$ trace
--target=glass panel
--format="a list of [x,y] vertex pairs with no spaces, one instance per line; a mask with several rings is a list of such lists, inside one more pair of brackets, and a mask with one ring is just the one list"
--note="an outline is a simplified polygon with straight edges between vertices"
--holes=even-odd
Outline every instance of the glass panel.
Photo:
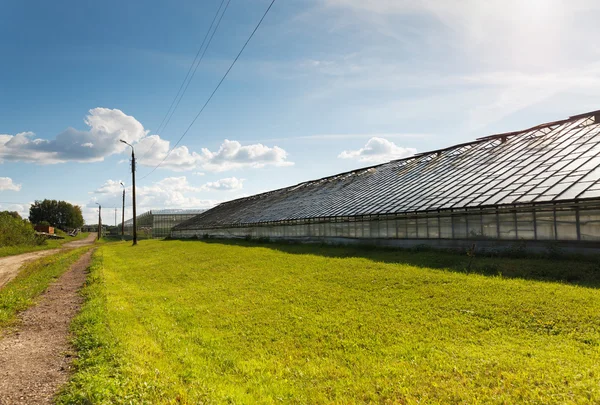
[[482,231],[482,235],[487,238],[491,238],[495,239],[498,238],[497,227],[496,214],[483,214],[482,217],[482,224],[483,222]]
[[408,218],[407,221],[407,238],[412,239],[417,238],[417,228],[416,219],[414,218]]
[[517,234],[519,239],[533,240],[535,239],[534,220],[532,212],[517,212]]
[[362,237],[365,238],[369,238],[370,236],[370,226],[369,221],[363,221],[362,224]]
[[406,228],[407,226],[406,219],[404,218],[397,218],[396,221],[397,237],[400,238],[407,238],[407,232]]
[[370,232],[369,237],[372,238],[378,238],[379,236],[379,221],[375,220],[372,220],[366,223],[369,225]]
[[354,238],[356,238],[356,233],[357,223],[353,220],[349,222],[349,229],[348,233],[349,237]]
[[439,221],[437,217],[429,217],[428,219],[427,217],[428,231],[428,237],[431,238],[439,238]]
[[417,230],[418,238],[427,238],[428,236],[428,231],[427,218],[425,217],[418,217],[417,220]]
[[540,240],[556,240],[554,222],[554,211],[536,211],[536,217],[537,239]]
[[361,238],[363,237],[363,233],[362,222],[355,222],[355,234],[357,238]]
[[498,215],[500,232],[499,239],[516,239],[517,237],[515,225],[515,219],[513,213],[502,213]]
[[387,226],[387,220],[379,220],[377,221],[379,230],[378,231],[378,237],[381,238],[386,238],[388,237]]
[[440,222],[440,227],[441,233],[440,237],[443,238],[448,239],[452,238],[452,221],[451,217],[447,216],[443,216],[439,218]]
[[467,223],[468,227],[467,232],[467,237],[475,239],[482,237],[481,216],[480,214],[469,214],[467,218]]
[[580,211],[580,224],[581,240],[587,240],[596,241],[600,240],[600,210],[586,210],[584,211]]
[[331,227],[331,223],[329,222],[327,222],[323,224],[323,228],[324,236],[333,236],[332,233]]
[[332,236],[334,237],[338,237],[341,235],[340,226],[341,224],[338,222],[332,222],[330,225],[330,231]]
[[454,232],[454,238],[457,239],[464,239],[467,237],[467,233],[466,216],[464,215],[456,215],[452,217]]
[[396,220],[390,219],[386,221],[387,226],[387,230],[388,238],[397,238],[396,224]]
[[574,211],[565,211],[557,210],[556,213],[557,235],[557,239],[562,240],[577,240],[576,216]]

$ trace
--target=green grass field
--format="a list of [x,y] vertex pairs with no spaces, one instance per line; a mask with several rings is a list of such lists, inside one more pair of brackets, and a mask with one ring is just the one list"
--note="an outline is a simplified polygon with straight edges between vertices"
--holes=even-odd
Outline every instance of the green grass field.
[[[405,252],[331,247],[209,242],[143,241],[136,248],[127,243],[107,243],[98,248],[85,292],[86,304],[72,326],[79,354],[76,373],[59,398],[59,403],[208,403],[293,403],[508,404],[600,403],[600,295],[597,263],[587,262],[476,258],[470,273],[465,273],[466,256],[429,252]],[[550,281],[565,278],[581,285]]]
[[57,230],[57,234],[64,236],[64,239],[48,239],[44,245],[36,245],[34,246],[30,245],[8,246],[0,247],[0,257],[4,257],[9,256],[43,250],[53,249],[61,247],[63,244],[74,241],[84,239],[90,234],[88,233],[79,233],[76,237],[71,237],[59,230]]
[[3,287],[0,291],[0,332],[4,328],[12,324],[16,319],[17,313],[26,309],[31,306],[36,302],[36,298],[46,290],[48,286],[68,269],[89,247],[83,247],[51,255],[27,264],[21,269],[18,276]]

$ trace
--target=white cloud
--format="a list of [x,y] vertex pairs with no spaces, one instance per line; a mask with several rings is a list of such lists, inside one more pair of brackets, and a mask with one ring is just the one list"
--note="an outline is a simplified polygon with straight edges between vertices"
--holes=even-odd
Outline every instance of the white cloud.
[[123,186],[121,186],[122,181],[120,180],[112,180],[108,179],[101,187],[92,192],[95,194],[114,194],[120,192],[122,192],[123,188]]
[[[191,185],[185,176],[178,177],[168,177],[147,186],[136,187],[137,215],[152,209],[207,209],[217,205],[222,200],[200,198],[197,193],[205,190],[204,186],[198,187]],[[87,222],[92,223],[97,223],[97,202],[103,206],[103,217],[106,223],[114,224],[114,207],[118,210],[117,222],[120,223],[120,211],[122,204],[122,188],[117,180],[107,180],[105,183],[90,193],[92,197],[85,206],[84,215]],[[129,185],[126,189],[126,211],[125,216],[127,220],[132,217],[132,190]]]
[[[201,153],[192,152],[185,146],[176,147],[165,159],[169,150],[169,142],[161,139],[158,135],[153,135],[139,141],[141,151],[151,151],[148,153],[142,152],[139,162],[145,166],[155,166],[163,162],[160,167],[176,171],[186,171],[199,168],[211,172],[219,172],[243,168],[261,168],[268,165],[279,166],[288,166],[294,163],[287,161],[287,152],[278,146],[270,147],[260,144],[242,145],[237,141],[225,140],[215,153],[206,148],[202,148]],[[195,175],[203,175],[196,171]]]
[[394,143],[383,138],[373,137],[367,143],[364,147],[357,150],[352,150],[344,151],[338,155],[339,158],[346,159],[357,159],[361,162],[376,163],[381,163],[410,156],[415,154],[417,150],[413,148],[406,148],[397,146]]
[[148,134],[143,127],[134,117],[126,115],[118,109],[94,108],[89,113],[84,122],[90,129],[86,131],[80,131],[70,127],[51,140],[36,138],[33,132],[24,132],[13,135],[0,135],[0,161],[19,161],[43,164],[55,164],[69,161],[82,162],[91,162],[102,161],[105,157],[125,151],[126,146],[118,140],[123,139],[130,143],[136,143]]
[[284,166],[294,164],[287,161],[287,152],[277,146],[269,147],[261,144],[243,145],[236,141],[225,140],[216,153],[204,147],[200,153],[192,151],[186,146],[179,146],[170,152],[170,142],[157,135],[150,135],[139,121],[117,109],[93,108],[89,113],[84,122],[89,126],[89,130],[83,132],[70,127],[51,140],[36,138],[34,132],[24,132],[14,135],[0,135],[0,161],[20,161],[41,164],[56,164],[70,161],[79,162],[93,162],[102,161],[112,154],[129,153],[129,147],[119,141],[122,139],[136,146],[138,164],[151,167],[161,164],[161,168],[176,171],[187,171],[197,169],[212,171],[222,171],[241,168],[259,168],[267,165]]
[[141,140],[136,146],[137,152],[137,159],[139,163],[144,166],[153,167],[158,165],[162,168],[177,171],[188,171],[197,168],[201,160],[201,156],[195,152],[191,152],[186,146],[180,146],[174,149],[165,160],[165,158],[170,149],[170,142],[166,140],[161,139],[159,135],[151,135]]
[[202,148],[202,160],[201,167],[210,171],[217,172],[248,167],[255,168],[260,168],[267,165],[280,166],[289,166],[295,163],[287,161],[287,152],[278,146],[270,147],[260,144],[247,145],[243,146],[239,142],[235,141],[225,140],[217,152],[212,152],[206,148]]
[[0,191],[20,191],[21,189],[21,185],[19,184],[15,184],[11,178],[7,177],[0,177]]
[[239,179],[235,177],[229,177],[231,178],[226,178],[213,182],[209,182],[204,185],[201,189],[207,190],[224,191],[228,191],[239,190],[243,188],[244,179]]

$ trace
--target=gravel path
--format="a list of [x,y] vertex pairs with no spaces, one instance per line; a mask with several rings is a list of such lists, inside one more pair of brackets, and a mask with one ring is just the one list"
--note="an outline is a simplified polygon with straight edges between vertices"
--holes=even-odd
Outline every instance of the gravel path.
[[84,239],[66,243],[60,248],[34,252],[0,258],[0,289],[17,275],[21,266],[27,262],[57,253],[60,249],[69,248],[75,248],[92,244],[96,238],[96,233],[92,233],[85,239]]
[[82,299],[78,292],[83,285],[90,262],[92,250],[86,253],[42,295],[37,305],[23,312],[20,317],[22,321],[17,329],[0,340],[0,404],[51,404],[53,399],[61,385],[67,382],[72,358],[69,342],[69,324],[81,307]]

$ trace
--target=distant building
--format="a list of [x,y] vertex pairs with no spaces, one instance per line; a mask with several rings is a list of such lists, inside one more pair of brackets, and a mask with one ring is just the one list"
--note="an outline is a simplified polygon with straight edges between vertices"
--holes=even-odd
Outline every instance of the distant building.
[[483,137],[474,141],[328,177],[224,203],[174,227],[171,236],[178,238],[202,237],[237,238],[247,237],[342,243],[365,243],[392,246],[412,246],[424,244],[441,247],[470,247],[474,242],[479,247],[506,247],[526,241],[529,248],[540,249],[552,242],[579,251],[600,249],[600,117],[600,110],[541,125],[521,131]]
[[[81,227],[81,232],[97,232],[98,230],[98,224],[86,224]],[[105,225],[104,227],[103,225],[103,230],[106,229]]]
[[[140,239],[147,238],[163,238],[169,236],[172,228],[176,225],[197,215],[205,211],[202,209],[165,209],[161,210],[151,210],[137,216],[137,224],[138,236]],[[133,232],[133,217],[125,222],[125,233],[130,236]]]

